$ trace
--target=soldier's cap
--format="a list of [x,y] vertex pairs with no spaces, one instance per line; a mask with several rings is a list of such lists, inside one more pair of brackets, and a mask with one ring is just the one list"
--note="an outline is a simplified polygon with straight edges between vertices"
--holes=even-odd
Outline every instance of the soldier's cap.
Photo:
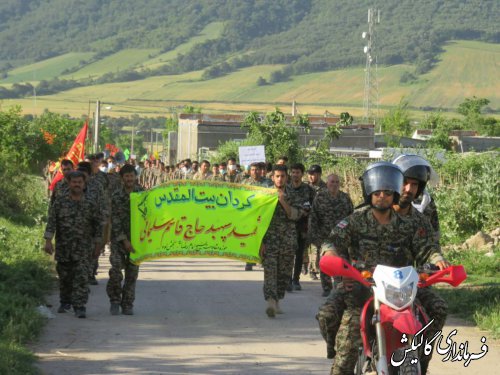
[[104,153],[102,152],[100,152],[94,155],[96,159],[103,159],[104,157]]
[[320,165],[313,165],[309,168],[308,173],[308,174],[312,174],[317,173],[322,174],[322,169]]

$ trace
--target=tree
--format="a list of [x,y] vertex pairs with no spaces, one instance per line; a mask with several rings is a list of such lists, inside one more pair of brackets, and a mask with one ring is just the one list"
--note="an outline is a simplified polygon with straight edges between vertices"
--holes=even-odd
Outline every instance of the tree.
[[457,112],[468,118],[468,117],[477,116],[481,114],[481,109],[486,106],[491,102],[485,98],[477,98],[475,95],[471,98],[466,98],[458,107]]
[[[334,166],[336,162],[334,156],[330,152],[330,145],[333,140],[338,139],[342,132],[340,128],[342,121],[342,114],[341,115],[341,120],[334,125],[328,126],[325,130],[324,136],[320,140],[315,142],[311,140],[311,146],[314,147],[314,151],[308,150],[306,158],[308,164],[318,164],[324,167],[329,167]],[[347,116],[344,116],[344,121],[349,121]],[[352,117],[346,112],[342,113],[346,114],[352,119]]]
[[30,122],[21,115],[22,111],[21,106],[14,106],[6,111],[0,111],[0,169],[2,173],[11,168],[15,168],[18,172],[29,169],[36,145],[41,139],[41,133],[34,130]]
[[200,107],[195,107],[191,105],[187,105],[183,108],[182,112],[188,114],[201,114],[202,112],[202,108]]
[[268,83],[265,78],[264,78],[261,76],[259,76],[256,83],[257,83],[257,86],[264,86],[268,84]]
[[[294,124],[287,124],[286,117],[277,107],[274,112],[270,112],[263,117],[255,112],[250,112],[245,118],[242,127],[248,129],[247,139],[250,145],[264,145],[266,152],[266,160],[273,162],[277,161],[279,157],[286,155],[291,163],[302,161],[303,153],[299,143],[298,130],[298,126]],[[297,120],[299,123],[305,119]]]
[[337,124],[337,125],[342,126],[349,126],[353,123],[354,119],[348,112],[342,112],[340,115],[340,119]]
[[463,127],[467,129],[472,129],[478,131],[480,134],[490,136],[496,136],[500,135],[500,131],[497,120],[493,117],[485,118],[481,112],[483,108],[491,102],[485,98],[477,98],[475,95],[471,98],[466,98],[458,107],[457,112],[464,116],[463,123]]
[[383,131],[388,134],[400,136],[409,136],[411,132],[411,128],[409,112],[408,108],[409,102],[403,98],[402,98],[397,106],[389,111],[381,120],[382,126]]
[[427,143],[427,147],[432,148],[443,149],[450,150],[452,145],[451,139],[449,137],[449,132],[454,128],[453,121],[445,119],[441,113],[431,113],[423,120],[421,125],[424,129],[428,129],[432,130],[432,135]]
[[82,126],[82,121],[78,120],[73,120],[66,116],[46,111],[39,117],[35,118],[32,125],[35,131],[38,130],[41,135],[38,143],[34,149],[34,159],[44,164],[48,160],[57,160],[68,152],[75,138]]

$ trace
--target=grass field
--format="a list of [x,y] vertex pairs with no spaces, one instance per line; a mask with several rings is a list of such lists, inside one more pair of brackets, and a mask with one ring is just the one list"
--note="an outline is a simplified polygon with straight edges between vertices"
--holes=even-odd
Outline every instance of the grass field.
[[223,22],[214,22],[209,24],[197,35],[193,37],[188,41],[180,45],[176,48],[170,51],[168,51],[142,63],[142,67],[152,69],[162,65],[169,61],[174,59],[180,54],[184,54],[188,52],[194,45],[205,42],[205,41],[218,38],[221,34],[223,30]]
[[[38,99],[36,109],[32,99],[4,101],[3,106],[21,103],[28,113],[42,111],[46,108],[57,112],[66,111],[73,116],[88,112],[88,102],[98,98],[114,107],[110,115],[129,115],[133,113],[148,115],[168,114],[172,108],[192,103],[207,112],[246,112],[250,110],[267,111],[277,106],[289,113],[293,99],[297,102],[300,113],[320,114],[327,110],[332,113],[349,112],[356,117],[362,115],[364,68],[357,68],[293,76],[290,80],[270,85],[257,86],[256,82],[259,76],[269,79],[272,72],[283,67],[279,65],[262,65],[239,70],[229,75],[206,81],[201,80],[201,72],[192,72],[180,75],[151,77],[140,81],[107,84],[75,89]],[[411,72],[415,69],[408,65],[398,65],[378,68],[381,115],[404,96],[414,108],[428,107],[453,109],[467,97],[475,96],[488,98],[491,102],[489,107],[498,110],[500,106],[500,45],[465,41],[448,43],[436,67],[413,84],[400,84],[401,74],[406,71]],[[126,50],[80,70],[76,74],[101,74],[106,71],[136,64],[153,50]],[[414,112],[415,117],[423,117],[426,112]]]
[[153,54],[157,53],[158,49],[126,49],[106,57],[100,60],[90,64],[75,72],[64,76],[61,78],[71,79],[94,78],[101,76],[106,73],[111,72],[113,73],[133,67],[145,61]]
[[63,55],[20,67],[12,70],[8,72],[8,77],[5,79],[0,81],[0,84],[9,83],[16,83],[30,81],[35,81],[48,80],[60,76],[64,70],[78,66],[80,61],[88,59],[92,57],[94,53],[68,53]]

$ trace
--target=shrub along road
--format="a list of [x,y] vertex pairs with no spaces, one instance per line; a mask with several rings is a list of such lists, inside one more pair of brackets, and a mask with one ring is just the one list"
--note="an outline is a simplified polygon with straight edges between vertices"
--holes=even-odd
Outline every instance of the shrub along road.
[[[262,269],[256,266],[254,272],[244,272],[244,263],[219,259],[171,259],[145,263],[141,267],[137,288],[135,316],[111,316],[105,289],[108,265],[106,258],[102,256],[98,286],[91,286],[91,294],[87,309],[87,319],[77,319],[71,314],[56,314],[48,323],[43,334],[33,350],[41,358],[38,365],[43,374],[180,374],[329,374],[330,360],[326,359],[326,347],[320,335],[314,315],[323,300],[319,283],[305,278],[302,291],[287,294],[282,306],[286,313],[271,321],[264,313],[265,304],[262,294]],[[500,346],[488,338],[489,351],[484,358],[472,362],[466,369],[462,362],[440,362],[444,357],[435,353],[430,369],[431,374],[496,374],[496,362],[500,353]],[[482,333],[456,319],[449,319],[442,346],[450,330],[457,328],[458,332],[452,339],[457,345],[468,340],[470,353],[480,353]],[[56,293],[49,298],[54,313],[58,306],[58,297]]]

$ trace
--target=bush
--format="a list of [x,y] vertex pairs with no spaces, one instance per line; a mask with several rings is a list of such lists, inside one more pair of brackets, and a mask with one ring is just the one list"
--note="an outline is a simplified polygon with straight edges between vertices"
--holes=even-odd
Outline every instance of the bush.
[[256,84],[257,82],[257,86],[264,86],[268,84],[266,80],[266,79],[261,76],[259,76],[259,79],[258,77]]
[[38,372],[32,367],[35,358],[24,345],[38,336],[44,324],[44,318],[37,312],[36,307],[44,303],[45,296],[53,285],[52,272],[53,262],[42,252],[42,227],[17,225],[3,218],[0,218],[0,355],[0,374],[34,374]]
[[464,241],[466,238],[480,230],[490,230],[500,225],[499,199],[500,195],[500,183],[498,179],[500,172],[500,160],[496,153],[472,154],[460,154],[446,153],[446,163],[433,163],[442,180],[440,186],[432,191],[438,206],[441,227],[442,241],[446,243],[455,243]]

